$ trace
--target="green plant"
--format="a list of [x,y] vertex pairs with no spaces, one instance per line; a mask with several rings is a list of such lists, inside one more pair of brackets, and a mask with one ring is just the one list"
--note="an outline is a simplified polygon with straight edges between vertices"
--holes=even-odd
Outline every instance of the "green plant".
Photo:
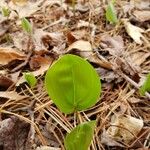
[[30,86],[31,88],[35,86],[37,82],[37,80],[33,74],[29,72],[28,73],[24,73],[24,77],[27,82]]
[[32,34],[32,27],[30,23],[26,18],[22,18],[21,21],[21,23],[23,30],[29,34]]
[[150,92],[150,72],[147,76],[147,77],[144,83],[141,87],[140,89],[140,93],[141,95],[145,95],[145,92]]
[[58,108],[63,112],[67,114],[72,113],[78,111],[84,110],[94,105],[97,101],[100,95],[101,89],[101,85],[99,77],[94,68],[85,60],[80,57],[75,55],[68,54],[64,56],[63,56],[54,63],[47,72],[45,78],[45,85],[48,93],[51,98]]
[[107,7],[106,10],[106,19],[111,23],[115,23],[115,25],[118,21],[115,8],[114,6],[115,0],[113,0],[109,2]]
[[1,11],[3,16],[5,17],[9,17],[10,13],[10,10],[8,8],[4,7],[2,7]]
[[94,130],[96,125],[96,121],[88,121],[90,122],[86,122],[81,124],[76,127],[68,134],[67,135],[64,142],[66,150],[87,150],[89,146],[91,143],[92,137],[93,139]]

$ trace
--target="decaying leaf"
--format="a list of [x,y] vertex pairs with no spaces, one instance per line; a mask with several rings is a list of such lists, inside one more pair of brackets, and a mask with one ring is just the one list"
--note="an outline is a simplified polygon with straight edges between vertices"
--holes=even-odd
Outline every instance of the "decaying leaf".
[[26,98],[27,96],[20,95],[16,92],[14,91],[7,91],[1,92],[0,90],[0,97],[13,100],[20,100]]
[[25,60],[26,56],[21,52],[14,49],[6,48],[0,48],[0,65],[5,65],[14,60]]
[[[40,66],[38,70],[30,72],[32,74],[36,77],[42,75],[46,72],[53,61],[53,58],[50,59],[39,56],[36,57],[38,57],[39,65]],[[18,86],[23,83],[26,82],[24,78],[24,76],[22,76],[18,81],[16,84],[16,86]]]
[[133,25],[129,22],[125,20],[123,21],[127,32],[130,37],[138,44],[142,44],[144,42],[140,39],[143,38],[144,38],[142,34],[144,31],[144,30],[138,27]]
[[139,119],[129,116],[125,116],[119,115],[121,116],[112,116],[111,121],[111,126],[106,130],[108,131],[106,131],[109,136],[118,141],[122,141],[126,143],[128,143],[135,138],[136,138],[136,135],[140,132],[143,127],[144,123],[143,125],[143,120]]
[[106,145],[111,146],[115,146],[124,147],[124,146],[111,137],[104,129],[101,136],[101,142]]
[[0,121],[0,144],[3,149],[6,150],[28,149],[29,145],[31,145],[28,140],[28,135],[30,128],[30,124],[27,123],[18,119],[17,117],[11,116],[11,118],[3,119],[5,120]]
[[150,11],[148,10],[135,10],[133,13],[133,14],[136,18],[137,20],[141,22],[148,21],[150,20]]
[[[116,36],[112,37],[106,34],[107,35],[105,35],[101,37],[101,42],[103,43],[100,43],[101,45],[105,50],[109,51],[110,54],[114,56],[119,56],[123,54],[124,50],[124,44],[123,40],[121,36]],[[105,43],[105,46],[104,46],[101,44]]]
[[139,66],[145,62],[148,57],[150,57],[150,51],[149,53],[141,52],[137,52],[130,55],[130,56],[132,60],[132,63],[137,66]]
[[9,3],[8,5],[11,10],[14,10],[18,13],[19,17],[19,18],[28,17],[32,14],[39,10],[40,8],[41,3],[45,0],[39,0],[36,2],[32,2],[25,0],[14,0],[10,2]]
[[67,52],[74,50],[80,51],[79,52],[79,53],[82,57],[87,59],[91,62],[95,63],[100,66],[108,69],[111,69],[111,64],[108,62],[100,60],[97,55],[93,52],[92,45],[87,41],[79,40],[75,42],[68,47]]
[[0,74],[0,88],[4,89],[8,89],[10,86],[14,84],[14,83],[11,78],[10,78],[5,75]]

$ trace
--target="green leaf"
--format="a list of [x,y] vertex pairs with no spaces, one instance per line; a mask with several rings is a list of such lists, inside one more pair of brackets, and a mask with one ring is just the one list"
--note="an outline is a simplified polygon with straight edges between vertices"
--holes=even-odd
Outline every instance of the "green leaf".
[[2,11],[1,9],[2,13],[2,15],[5,17],[9,17],[10,11],[8,8],[4,7],[2,7]]
[[115,8],[114,6],[114,2],[116,1],[111,1],[110,3],[109,1],[106,11],[106,19],[111,23],[115,23],[115,25],[118,21]]
[[93,138],[95,126],[96,126],[96,121],[89,121],[91,122],[86,122],[79,125],[72,130],[71,133],[67,134],[67,135],[64,142],[66,150],[88,150],[89,145],[90,146],[92,138]]
[[84,110],[94,105],[97,101],[100,95],[101,90],[101,86],[100,79],[94,68],[85,60],[80,57],[75,55],[68,54],[64,56],[63,56],[54,63],[48,71],[47,71],[45,79],[45,84],[49,95],[58,108],[63,112],[67,114],[72,113],[78,111]]
[[22,18],[21,23],[22,27],[24,31],[30,34],[32,33],[32,28],[30,23],[26,18]]
[[141,95],[145,95],[145,92],[150,92],[150,72],[147,76],[147,77],[144,83],[140,89],[140,93]]
[[24,73],[24,75],[25,79],[30,86],[30,87],[34,87],[36,85],[37,81],[37,80],[33,74],[31,73]]

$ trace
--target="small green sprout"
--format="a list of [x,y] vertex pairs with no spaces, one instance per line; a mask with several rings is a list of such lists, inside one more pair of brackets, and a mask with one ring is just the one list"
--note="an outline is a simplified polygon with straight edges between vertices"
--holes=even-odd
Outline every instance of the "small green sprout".
[[21,23],[23,30],[29,34],[32,34],[32,27],[30,23],[26,18],[22,18],[21,21]]
[[143,85],[142,85],[140,89],[140,93],[143,97],[144,96],[146,92],[150,92],[150,72],[147,76],[147,77]]
[[1,11],[3,16],[5,17],[9,17],[10,13],[10,10],[8,8],[4,7],[2,7]]
[[96,125],[96,121],[88,121],[90,122],[86,122],[81,124],[76,127],[68,134],[67,135],[64,142],[66,150],[88,150],[88,148],[90,145],[94,134],[94,130]]
[[47,72],[45,78],[45,85],[48,93],[51,98],[58,108],[63,112],[67,114],[76,112],[77,111],[81,111],[87,109],[92,106],[98,101],[101,91],[101,86],[100,79],[97,73],[90,63],[87,62],[87,61],[80,57],[75,55],[68,54],[63,56],[54,63]]
[[37,80],[33,74],[29,72],[28,73],[24,73],[24,77],[27,82],[30,86],[32,88],[37,84]]
[[118,21],[115,8],[114,6],[115,0],[113,0],[109,2],[106,10],[106,19],[111,23],[112,23],[116,24]]

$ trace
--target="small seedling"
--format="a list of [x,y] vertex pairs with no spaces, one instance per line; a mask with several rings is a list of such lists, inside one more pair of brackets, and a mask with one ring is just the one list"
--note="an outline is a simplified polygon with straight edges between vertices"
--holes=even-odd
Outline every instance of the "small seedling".
[[4,7],[2,7],[1,11],[3,16],[5,17],[9,17],[10,13],[10,10],[8,8]]
[[101,89],[101,85],[99,77],[92,65],[82,58],[78,56],[74,55],[68,54],[64,56],[63,56],[55,62],[47,72],[45,78],[45,85],[48,93],[51,98],[58,108],[63,112],[67,114],[75,112],[84,110],[94,105],[97,101],[100,95]]
[[30,86],[32,88],[37,84],[37,80],[33,74],[29,72],[30,73],[24,73],[24,77],[27,82]]
[[141,87],[140,89],[140,93],[142,96],[145,95],[146,92],[150,92],[150,72],[147,76],[147,77],[144,83]]
[[32,34],[32,27],[30,23],[26,18],[22,18],[21,23],[23,30],[29,34]]
[[96,125],[96,121],[89,121],[91,122],[86,122],[81,124],[76,127],[68,134],[67,135],[64,142],[66,150],[88,150],[89,145],[90,146],[92,138],[93,138],[94,130]]
[[115,8],[114,6],[115,0],[113,0],[109,2],[106,10],[106,16],[107,22],[108,20],[111,24],[112,23],[116,24],[118,21]]

